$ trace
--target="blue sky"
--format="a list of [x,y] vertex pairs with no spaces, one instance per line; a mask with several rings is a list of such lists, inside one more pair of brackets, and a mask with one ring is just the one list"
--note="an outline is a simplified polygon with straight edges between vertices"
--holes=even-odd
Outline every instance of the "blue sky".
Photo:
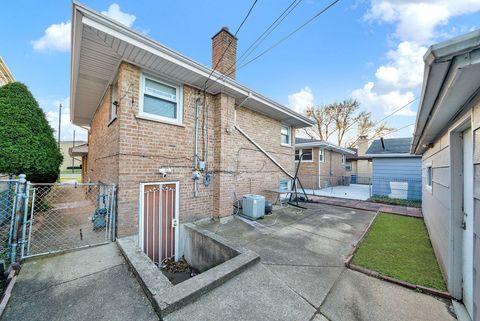
[[[425,1],[403,0],[365,0],[353,1],[341,0],[333,8],[260,59],[238,71],[237,78],[240,82],[265,95],[300,112],[308,105],[321,104],[352,97],[360,100],[363,109],[371,111],[377,120],[419,95],[423,73],[422,57],[429,44],[475,29],[480,16],[480,0],[458,0],[454,1],[432,0]],[[60,102],[67,107],[62,126],[62,139],[71,139],[72,127],[68,122],[69,72],[69,21],[71,17],[71,1],[8,1],[2,4],[3,15],[0,21],[0,53],[17,79],[27,84],[52,122],[56,123],[57,106]],[[211,37],[224,25],[235,31],[253,1],[220,1],[206,0],[201,3],[196,1],[100,1],[86,0],[82,3],[98,11],[102,11],[154,39],[206,65],[211,65]],[[238,53],[242,53],[271,22],[290,4],[292,0],[259,0],[239,34]],[[303,0],[273,33],[266,39],[257,52],[268,47],[297,27],[330,2],[322,0]],[[389,119],[389,125],[398,128],[414,123],[417,101]],[[411,135],[411,127],[393,134],[398,137]],[[77,135],[85,137],[84,130],[77,130]]]

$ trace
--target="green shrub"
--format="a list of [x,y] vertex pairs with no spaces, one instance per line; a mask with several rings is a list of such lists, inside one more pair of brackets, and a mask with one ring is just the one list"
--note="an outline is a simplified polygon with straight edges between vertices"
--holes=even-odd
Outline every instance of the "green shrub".
[[17,82],[0,87],[0,173],[17,175],[22,173],[26,174],[28,180],[35,182],[54,182],[58,179],[60,163],[62,163],[63,157],[57,146],[56,140],[54,139],[53,130],[50,126],[42,109],[39,107],[38,103],[24,84]]

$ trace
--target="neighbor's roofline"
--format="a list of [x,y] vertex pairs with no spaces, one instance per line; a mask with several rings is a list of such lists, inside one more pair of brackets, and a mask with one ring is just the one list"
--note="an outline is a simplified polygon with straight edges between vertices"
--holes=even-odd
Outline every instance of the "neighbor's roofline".
[[[158,42],[110,18],[91,9],[77,1],[73,0],[72,13],[72,28],[71,35],[72,39],[71,62],[74,61],[74,55],[79,53],[75,47],[77,39],[80,36],[77,24],[87,24],[94,27],[104,27],[113,31],[117,36],[126,37],[135,42],[142,48],[147,50],[161,57],[167,56],[175,63],[201,75],[207,76],[211,74],[210,81],[217,82],[234,90],[243,95],[257,100],[277,110],[298,120],[303,123],[305,127],[313,125],[314,121],[242,85],[236,81],[228,77],[224,77],[222,73],[216,71],[174,50],[169,48]],[[75,66],[71,63],[71,92],[74,93],[74,75],[78,66]],[[74,95],[70,96],[72,109],[71,118],[74,114]],[[77,19],[77,13],[81,14],[80,22]],[[79,61],[78,57],[75,61]]]
[[342,147],[337,145],[326,142],[309,142],[307,143],[303,143],[295,144],[295,148],[300,147],[325,147],[334,149],[339,151],[345,154],[349,154],[353,155],[356,153],[355,152],[347,148]]
[[371,158],[406,158],[417,157],[421,157],[421,155],[410,154],[404,153],[392,153],[388,154],[364,154],[367,156]]

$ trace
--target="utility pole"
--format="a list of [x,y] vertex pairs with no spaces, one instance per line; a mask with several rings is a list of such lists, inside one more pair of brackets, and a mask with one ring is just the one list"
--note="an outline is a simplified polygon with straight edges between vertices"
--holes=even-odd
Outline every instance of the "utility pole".
[[61,131],[61,118],[62,114],[61,109],[62,111],[62,106],[63,105],[59,104],[59,114],[58,131],[58,147],[60,150],[60,138],[61,136],[60,137]]

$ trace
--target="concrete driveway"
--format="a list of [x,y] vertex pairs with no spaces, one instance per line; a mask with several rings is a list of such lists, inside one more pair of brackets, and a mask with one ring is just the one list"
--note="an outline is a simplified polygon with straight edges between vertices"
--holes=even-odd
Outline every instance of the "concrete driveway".
[[258,253],[261,257],[261,262],[183,308],[167,316],[165,320],[169,321],[192,320],[277,320],[290,320],[373,321],[404,321],[411,320],[434,321],[450,321],[455,319],[450,312],[450,302],[394,285],[345,268],[344,261],[351,251],[353,245],[362,235],[375,213],[319,204],[309,204],[307,210],[302,210],[292,207],[278,210],[263,220],[252,222],[235,219],[226,223],[204,222],[199,225]]
[[48,321],[119,321],[136,320],[145,321],[158,320],[157,315],[134,277],[129,271],[115,243],[109,244],[72,252],[56,256],[29,259],[22,267],[8,304],[0,320],[5,321]]

